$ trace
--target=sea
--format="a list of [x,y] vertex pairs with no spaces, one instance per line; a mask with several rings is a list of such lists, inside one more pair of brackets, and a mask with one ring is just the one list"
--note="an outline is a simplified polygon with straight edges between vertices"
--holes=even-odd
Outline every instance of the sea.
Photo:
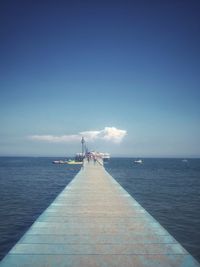
[[[163,226],[200,262],[200,159],[189,159],[185,160],[178,158],[143,158],[143,164],[138,164],[134,163],[135,158],[111,158],[105,165],[106,170]],[[0,157],[0,261],[38,217],[51,203],[56,197],[73,178],[77,174],[80,169],[80,165],[52,164],[52,160],[58,160],[57,158],[41,157]]]

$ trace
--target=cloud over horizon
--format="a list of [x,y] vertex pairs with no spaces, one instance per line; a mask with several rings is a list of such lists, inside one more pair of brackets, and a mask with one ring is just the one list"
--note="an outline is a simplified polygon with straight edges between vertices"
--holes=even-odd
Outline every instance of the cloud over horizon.
[[101,140],[109,141],[115,143],[120,143],[127,134],[126,130],[117,129],[116,127],[106,127],[102,130],[96,131],[89,130],[91,131],[84,131],[77,134],[69,135],[53,136],[55,135],[35,135],[29,136],[29,139],[37,141],[41,141],[53,143],[63,143],[80,141],[81,138],[84,137],[86,141],[90,141]]

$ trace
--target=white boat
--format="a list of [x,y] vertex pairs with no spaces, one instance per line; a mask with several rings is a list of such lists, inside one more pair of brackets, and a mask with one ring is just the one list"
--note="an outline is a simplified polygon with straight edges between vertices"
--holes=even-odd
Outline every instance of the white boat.
[[60,160],[56,160],[51,163],[56,164],[65,164],[66,162],[67,161]]
[[110,158],[110,154],[108,153],[99,152],[93,151],[89,151],[91,152],[87,152],[86,157],[88,156],[94,158],[99,158],[103,160],[104,161],[108,161]]
[[109,153],[105,153],[101,152],[99,153],[98,153],[103,160],[104,161],[108,161],[110,158],[110,154]]
[[142,164],[144,162],[140,159],[138,160],[134,160],[134,163],[138,164]]

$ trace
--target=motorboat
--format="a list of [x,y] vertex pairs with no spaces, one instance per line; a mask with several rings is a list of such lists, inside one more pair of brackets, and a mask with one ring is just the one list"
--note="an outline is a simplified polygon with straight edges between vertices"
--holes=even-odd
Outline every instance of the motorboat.
[[83,164],[83,161],[80,161],[72,160],[71,159],[66,162],[67,164],[76,165]]
[[140,159],[138,160],[134,160],[134,163],[137,164],[142,164],[144,162]]
[[60,160],[56,160],[51,163],[56,164],[65,164],[66,162],[67,161]]

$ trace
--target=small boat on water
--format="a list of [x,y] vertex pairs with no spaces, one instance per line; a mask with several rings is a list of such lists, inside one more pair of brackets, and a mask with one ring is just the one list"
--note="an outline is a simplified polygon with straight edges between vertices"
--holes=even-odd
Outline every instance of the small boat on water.
[[142,164],[144,162],[140,159],[138,160],[134,160],[134,163],[137,164]]
[[56,164],[65,164],[66,162],[67,161],[60,160],[56,160],[51,163]]
[[74,165],[83,164],[83,161],[80,161],[72,160],[71,159],[66,162],[68,164]]
[[75,164],[73,165],[78,164],[82,164],[83,162],[82,161],[78,161],[69,159],[70,160],[65,161],[61,160],[57,160],[52,162],[54,164]]
[[82,153],[77,153],[75,157],[73,158],[75,159],[61,160],[56,160],[51,163],[56,164],[75,164],[73,165],[77,164],[81,164],[83,163],[84,155],[83,157]]

